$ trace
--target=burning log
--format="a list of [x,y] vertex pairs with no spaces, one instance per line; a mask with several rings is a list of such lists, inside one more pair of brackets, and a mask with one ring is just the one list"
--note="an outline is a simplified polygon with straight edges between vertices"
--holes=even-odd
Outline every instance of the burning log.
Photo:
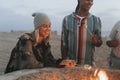
[[70,68],[66,67],[67,68],[45,68],[40,70],[39,72],[33,73],[26,75],[22,76],[15,80],[120,80],[120,70],[103,69],[98,68],[82,67],[76,67],[72,68],[74,67]]

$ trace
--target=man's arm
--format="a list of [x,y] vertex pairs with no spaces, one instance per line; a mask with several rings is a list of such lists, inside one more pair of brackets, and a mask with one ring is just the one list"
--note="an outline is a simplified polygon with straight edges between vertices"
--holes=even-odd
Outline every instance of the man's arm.
[[68,30],[66,28],[67,24],[66,23],[66,17],[65,17],[62,24],[62,28],[61,41],[61,53],[62,59],[66,59],[68,55]]

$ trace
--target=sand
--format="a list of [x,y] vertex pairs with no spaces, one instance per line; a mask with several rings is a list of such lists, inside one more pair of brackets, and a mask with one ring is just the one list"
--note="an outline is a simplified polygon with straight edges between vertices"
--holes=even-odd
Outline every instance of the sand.
[[[16,43],[18,40],[18,39],[20,36],[21,35],[25,32],[23,31],[14,31],[12,32],[0,32],[0,75],[3,74],[4,71],[9,59],[11,51],[16,44]],[[101,47],[97,48],[96,47],[95,55],[94,59],[95,57],[95,62],[97,67],[105,68],[109,67],[108,66],[107,58],[110,52],[110,48],[106,46],[105,38],[103,38],[103,45]],[[51,41],[50,41],[52,52],[55,58],[60,58],[60,52],[61,54],[60,49],[60,35],[57,35],[57,33],[55,30],[53,33],[52,31],[51,37]]]

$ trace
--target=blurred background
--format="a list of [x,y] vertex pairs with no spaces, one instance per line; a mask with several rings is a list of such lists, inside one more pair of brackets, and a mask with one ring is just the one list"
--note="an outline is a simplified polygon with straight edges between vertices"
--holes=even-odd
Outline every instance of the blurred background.
[[[0,31],[4,32],[9,31],[29,30],[33,30],[34,29],[33,20],[32,13],[37,12],[45,12],[50,18],[52,22],[52,29],[53,31],[57,31],[60,35],[61,31],[61,26],[63,17],[74,12],[75,8],[77,4],[77,0],[0,0]],[[102,22],[102,35],[105,36],[109,34],[109,32],[117,21],[120,20],[120,4],[119,6],[120,0],[94,0],[94,4],[91,9],[90,11],[91,13],[100,17]]]

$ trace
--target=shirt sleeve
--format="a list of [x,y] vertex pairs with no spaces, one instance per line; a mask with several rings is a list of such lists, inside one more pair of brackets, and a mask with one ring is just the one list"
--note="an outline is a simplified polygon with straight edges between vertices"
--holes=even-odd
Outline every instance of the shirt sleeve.
[[67,18],[66,16],[63,20],[62,27],[61,40],[61,52],[62,58],[66,58],[68,53],[68,36],[67,23]]
[[120,26],[119,22],[118,21],[112,29],[109,36],[111,40],[112,39],[115,39],[117,32],[117,30]]
[[94,34],[98,36],[99,42],[98,41],[99,46],[98,47],[102,45],[102,39],[101,30],[102,26],[101,21],[99,17],[96,17],[96,21],[95,26]]

